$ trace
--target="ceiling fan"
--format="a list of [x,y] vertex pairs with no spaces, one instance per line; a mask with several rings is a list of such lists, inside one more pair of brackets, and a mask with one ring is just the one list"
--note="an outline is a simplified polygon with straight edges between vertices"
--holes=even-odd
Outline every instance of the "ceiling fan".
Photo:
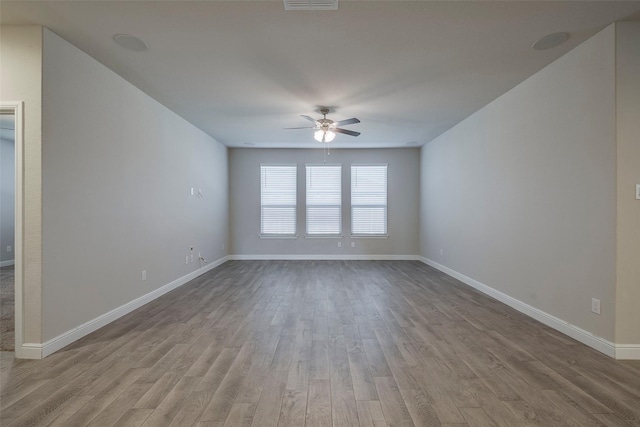
[[326,116],[329,112],[329,108],[323,108],[319,111],[323,114],[323,118],[317,120],[307,115],[302,115],[300,116],[314,123],[315,126],[286,128],[284,129],[311,129],[315,130],[314,139],[319,142],[327,143],[333,141],[337,133],[340,133],[356,137],[360,135],[360,132],[358,132],[340,128],[338,126],[360,123],[360,120],[356,118],[352,118],[344,120],[336,121],[326,118]]

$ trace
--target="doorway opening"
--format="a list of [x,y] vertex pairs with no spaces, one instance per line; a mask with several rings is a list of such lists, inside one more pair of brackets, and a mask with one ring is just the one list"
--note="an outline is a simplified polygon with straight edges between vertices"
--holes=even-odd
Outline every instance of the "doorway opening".
[[15,352],[16,357],[20,357],[22,342],[22,212],[22,123],[22,102],[4,102],[0,103],[0,285],[0,351]]

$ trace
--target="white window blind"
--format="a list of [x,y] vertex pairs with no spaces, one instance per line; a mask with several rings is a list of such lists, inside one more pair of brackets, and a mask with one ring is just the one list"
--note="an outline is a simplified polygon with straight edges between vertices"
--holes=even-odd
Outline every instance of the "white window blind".
[[296,165],[261,165],[261,235],[285,236],[283,235],[294,236],[296,233],[296,173],[297,169]]
[[351,165],[351,233],[354,235],[377,236],[382,236],[387,235],[387,165]]
[[306,233],[310,236],[329,236],[341,234],[341,165],[306,165]]

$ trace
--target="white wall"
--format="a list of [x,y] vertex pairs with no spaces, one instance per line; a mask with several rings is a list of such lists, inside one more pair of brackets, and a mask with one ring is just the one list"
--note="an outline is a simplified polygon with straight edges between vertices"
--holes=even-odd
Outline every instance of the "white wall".
[[23,156],[23,176],[22,193],[24,214],[22,247],[23,261],[23,271],[16,271],[16,281],[22,276],[23,284],[23,338],[25,343],[40,343],[42,336],[41,300],[42,280],[42,184],[41,167],[42,137],[41,133],[42,121],[42,26],[0,26],[0,95],[3,101],[22,101],[24,105]]
[[[416,256],[418,249],[418,216],[419,150],[411,149],[332,149],[326,163],[342,163],[342,239],[330,238],[305,238],[305,164],[323,164],[323,153],[322,149],[230,149],[230,181],[231,255],[256,255],[273,256],[284,255],[351,256]],[[260,176],[259,169],[261,163],[285,163],[298,165],[298,179],[297,184],[298,208],[297,217],[298,239],[260,239]],[[388,163],[388,238],[350,238],[350,167],[351,163]],[[338,240],[342,242],[342,248],[337,247]],[[351,242],[355,242],[356,248],[351,248]]]
[[[422,148],[421,160],[420,252],[423,256],[531,306],[607,340],[614,341],[616,261],[615,257],[616,195],[615,30],[610,26]],[[591,297],[601,299],[601,316],[591,313]]]
[[[15,167],[14,163],[15,155],[15,143],[14,130],[9,129],[14,126],[14,116],[2,114],[2,129],[0,129],[0,261],[3,265],[7,265],[14,260],[14,233],[15,205],[14,201],[15,197]],[[7,251],[7,246],[11,246],[11,251]],[[8,129],[4,129],[6,125]]]
[[623,344],[636,344],[636,358],[640,358],[640,311],[637,307],[640,303],[640,200],[635,199],[635,186],[640,183],[640,22],[621,22],[616,24],[617,96],[617,186],[618,192],[617,215],[617,297],[616,342]]
[[[84,53],[49,31],[45,29],[43,65],[43,318],[45,342],[196,270],[198,251],[210,262],[226,256],[221,244],[228,242],[228,176],[226,148]],[[193,245],[196,261],[185,266],[185,257]],[[204,197],[190,196],[189,188],[202,189]],[[147,271],[147,281],[141,281],[141,270]]]

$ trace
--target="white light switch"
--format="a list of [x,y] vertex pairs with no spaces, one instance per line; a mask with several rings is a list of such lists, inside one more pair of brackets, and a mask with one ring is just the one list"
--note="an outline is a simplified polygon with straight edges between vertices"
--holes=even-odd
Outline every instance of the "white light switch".
[[141,279],[142,281],[146,281],[147,279],[147,274],[146,270],[143,270],[141,275]]
[[600,300],[598,299],[592,298],[592,306],[591,311],[596,314],[601,314],[600,305]]
[[636,191],[635,198],[636,200],[640,200],[640,184],[636,184]]

